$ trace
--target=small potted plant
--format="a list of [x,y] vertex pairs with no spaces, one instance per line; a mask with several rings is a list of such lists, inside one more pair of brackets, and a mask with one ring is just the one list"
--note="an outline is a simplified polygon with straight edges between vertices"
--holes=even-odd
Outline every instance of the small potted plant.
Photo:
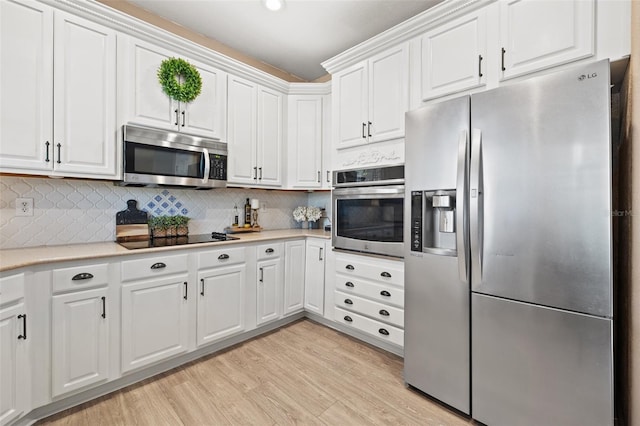
[[165,216],[153,216],[148,219],[148,224],[150,228],[151,232],[152,238],[163,238],[167,236],[167,221]]
[[190,219],[189,217],[184,216],[180,215],[177,215],[173,217],[173,218],[176,228],[176,232],[177,236],[184,236],[188,235],[189,231],[188,230],[188,223]]

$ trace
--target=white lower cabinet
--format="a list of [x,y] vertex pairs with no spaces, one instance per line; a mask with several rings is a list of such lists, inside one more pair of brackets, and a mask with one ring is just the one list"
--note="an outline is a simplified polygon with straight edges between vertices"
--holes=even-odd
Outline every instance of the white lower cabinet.
[[322,316],[324,313],[324,292],[325,270],[326,240],[322,239],[310,239],[306,241],[305,279],[304,306],[305,310],[318,314]]
[[257,275],[256,279],[257,309],[256,324],[259,325],[278,319],[282,316],[282,295],[284,283],[283,274],[283,265],[284,243],[268,244],[257,246]]
[[305,275],[305,240],[298,240],[294,241],[287,241],[285,244],[285,272],[284,277],[283,314],[286,315],[297,312],[302,311],[304,307]]

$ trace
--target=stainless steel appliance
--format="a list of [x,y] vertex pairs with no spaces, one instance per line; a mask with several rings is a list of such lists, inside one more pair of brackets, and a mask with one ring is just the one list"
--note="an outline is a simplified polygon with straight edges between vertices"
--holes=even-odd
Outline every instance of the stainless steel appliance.
[[406,143],[405,276],[405,382],[488,425],[613,425],[612,296],[612,260],[610,100],[609,62],[605,60],[476,94],[422,107],[406,114]]
[[226,187],[227,173],[227,145],[218,141],[185,134],[129,125],[124,125],[123,130],[123,171],[123,181],[117,185],[155,186],[159,185],[182,186],[201,188],[213,188]]
[[332,242],[334,248],[397,257],[402,257],[404,253],[403,244],[404,196],[404,165],[354,169],[334,172],[332,198],[333,207]]

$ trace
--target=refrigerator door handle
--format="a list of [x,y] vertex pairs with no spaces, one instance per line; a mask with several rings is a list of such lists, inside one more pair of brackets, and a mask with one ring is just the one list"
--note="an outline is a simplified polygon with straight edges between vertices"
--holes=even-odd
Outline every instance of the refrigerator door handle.
[[458,144],[457,184],[456,187],[456,243],[457,249],[459,278],[464,283],[468,283],[468,273],[467,256],[468,248],[466,211],[467,188],[468,152],[468,133],[466,129],[460,132]]
[[471,140],[470,184],[469,204],[470,210],[470,249],[472,280],[474,287],[478,285],[482,282],[482,259],[483,255],[482,251],[483,243],[483,212],[482,151],[482,134],[480,129],[472,129]]

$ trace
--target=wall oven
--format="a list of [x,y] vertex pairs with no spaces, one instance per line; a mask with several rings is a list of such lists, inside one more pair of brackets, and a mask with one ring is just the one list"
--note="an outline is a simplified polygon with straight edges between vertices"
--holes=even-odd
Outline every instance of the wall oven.
[[397,257],[403,257],[403,220],[404,198],[404,165],[382,167],[334,171],[332,198],[333,209],[332,244],[337,249]]
[[123,130],[123,167],[124,171],[123,180],[119,185],[155,186],[160,185],[181,186],[199,188],[211,188],[226,187],[227,173],[227,145],[218,141],[179,133],[129,125],[124,125]]

